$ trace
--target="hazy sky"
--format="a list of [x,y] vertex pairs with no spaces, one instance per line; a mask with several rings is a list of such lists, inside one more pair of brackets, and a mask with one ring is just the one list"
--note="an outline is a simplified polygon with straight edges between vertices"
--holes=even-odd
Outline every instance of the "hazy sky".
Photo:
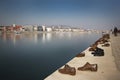
[[21,25],[28,24],[41,24],[52,25],[60,25],[58,24],[65,25],[69,25],[77,27],[93,28],[97,28],[101,29],[102,28],[107,29],[112,28],[112,24],[117,25],[119,26],[120,16],[120,0],[0,0],[0,25],[10,25],[14,23],[17,24],[23,24]]

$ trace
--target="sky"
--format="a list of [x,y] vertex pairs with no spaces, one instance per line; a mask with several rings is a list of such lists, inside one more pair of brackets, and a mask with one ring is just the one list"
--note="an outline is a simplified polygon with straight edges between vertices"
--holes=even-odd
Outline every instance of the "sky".
[[0,0],[0,25],[7,25],[16,24],[20,25],[33,24],[31,25],[37,24],[41,25],[45,24],[46,25],[67,25],[75,27],[79,27],[91,29],[91,28],[96,29],[109,29],[113,28],[113,25],[119,27],[120,25],[119,23],[120,19],[120,0]]

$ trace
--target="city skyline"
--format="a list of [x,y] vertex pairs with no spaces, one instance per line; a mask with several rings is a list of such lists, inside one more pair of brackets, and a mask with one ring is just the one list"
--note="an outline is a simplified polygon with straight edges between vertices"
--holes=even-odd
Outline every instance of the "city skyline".
[[27,24],[35,24],[58,25],[66,25],[89,28],[100,29],[109,29],[113,28],[113,23],[115,26],[119,26],[120,16],[119,17],[120,12],[119,10],[120,6],[119,5],[120,1],[118,0],[8,0],[1,0],[0,3],[0,24],[3,25],[18,24],[22,25]]

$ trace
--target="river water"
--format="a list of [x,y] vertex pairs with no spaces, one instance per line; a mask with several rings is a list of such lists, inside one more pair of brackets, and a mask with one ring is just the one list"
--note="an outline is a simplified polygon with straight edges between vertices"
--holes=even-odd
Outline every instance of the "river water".
[[78,53],[86,49],[91,44],[95,42],[101,35],[102,34],[92,33],[85,33],[65,32],[61,32],[56,33],[25,33],[21,34],[7,33],[0,33],[0,80],[42,80],[52,73],[57,69],[62,66],[70,60]]

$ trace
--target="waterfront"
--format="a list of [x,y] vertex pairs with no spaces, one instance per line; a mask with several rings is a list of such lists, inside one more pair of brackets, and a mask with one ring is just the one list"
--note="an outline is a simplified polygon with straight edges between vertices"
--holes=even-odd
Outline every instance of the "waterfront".
[[[73,59],[66,63],[60,68],[54,72],[44,79],[45,80],[64,80],[62,79],[67,80],[119,80],[120,78],[120,70],[119,72],[120,67],[119,64],[120,66],[119,58],[120,60],[120,55],[118,54],[120,51],[120,45],[117,43],[119,43],[120,35],[116,36],[115,36],[111,34],[110,39],[109,38],[108,42],[110,45],[105,47],[104,45],[103,47],[103,44],[98,43],[97,47],[104,50],[104,56],[93,56],[93,53],[92,55],[90,50],[89,52],[90,47],[89,47],[82,52],[85,52],[85,56],[83,57],[78,56],[73,58]],[[67,64],[68,65],[76,68],[76,74],[72,76],[67,73],[68,74],[65,74],[59,71],[59,69],[63,69],[65,64]],[[89,63],[96,64],[97,66],[97,71],[91,71],[87,68],[86,67],[85,69],[87,61]],[[82,70],[77,69],[81,66],[82,66],[85,68]],[[95,66],[94,67],[95,69]]]
[[90,33],[74,33],[70,32],[64,33],[65,32],[59,33],[59,32],[57,33],[31,33],[17,34],[11,33],[5,34],[7,33],[1,34],[0,35],[0,51],[1,49],[0,56],[0,62],[1,64],[0,69],[0,73],[1,77],[0,78],[2,80],[41,80],[48,76],[49,75],[57,69],[63,65],[71,59],[79,52],[83,51],[85,49],[91,44],[95,42],[101,35],[102,34]]

